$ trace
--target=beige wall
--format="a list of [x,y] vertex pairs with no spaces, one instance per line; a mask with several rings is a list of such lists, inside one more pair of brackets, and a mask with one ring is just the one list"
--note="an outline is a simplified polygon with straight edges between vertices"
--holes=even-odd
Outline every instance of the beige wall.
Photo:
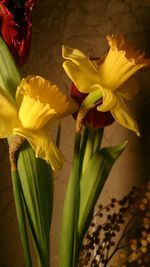
[[[33,36],[31,52],[27,62],[22,71],[23,75],[32,74],[39,74],[55,83],[66,92],[69,92],[70,81],[66,76],[62,68],[61,47],[62,44],[78,48],[90,56],[101,56],[106,51],[107,47],[105,39],[105,35],[109,33],[123,33],[130,42],[132,41],[137,48],[143,49],[150,54],[150,0],[71,0],[40,0],[34,13],[33,24]],[[130,140],[126,150],[114,166],[104,189],[101,201],[109,201],[110,197],[119,197],[128,191],[132,185],[140,182],[148,176],[150,158],[149,154],[150,146],[150,79],[149,80],[150,71],[144,69],[140,76],[142,91],[135,101],[136,112],[142,135],[141,138],[137,138],[134,133],[128,131],[116,123],[106,129],[103,142],[104,145],[111,145],[118,144],[125,139]],[[11,184],[11,180],[9,175],[7,151],[6,143],[0,142],[0,267],[23,267],[20,244],[16,220]],[[63,130],[61,147],[65,155],[66,161],[62,171],[56,174],[55,182],[54,211],[51,238],[52,267],[58,267],[58,245],[62,207],[66,185],[70,170],[73,145],[74,131],[74,122],[71,116],[62,121]]]

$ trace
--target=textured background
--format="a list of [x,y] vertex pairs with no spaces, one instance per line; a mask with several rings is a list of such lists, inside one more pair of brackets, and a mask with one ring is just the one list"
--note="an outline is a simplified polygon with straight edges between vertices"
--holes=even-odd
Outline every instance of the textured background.
[[[26,64],[22,70],[23,75],[32,74],[37,74],[49,79],[63,90],[69,93],[70,82],[62,68],[61,45],[63,44],[80,49],[89,56],[98,57],[104,54],[108,47],[104,36],[109,33],[123,33],[128,41],[133,44],[139,49],[143,49],[149,56],[150,48],[150,0],[82,0],[41,0],[37,5],[33,17],[33,32],[32,47],[30,55]],[[106,129],[103,142],[104,145],[113,145],[118,144],[126,139],[129,141],[127,148],[113,168],[105,187],[100,200],[106,202],[112,197],[120,197],[128,191],[132,185],[137,184],[148,178],[149,173],[150,127],[150,78],[149,80],[150,71],[146,69],[140,72],[141,92],[134,102],[137,117],[141,133],[141,138],[137,138],[135,134],[123,128],[115,122],[114,124]],[[8,166],[8,159],[7,146],[5,141],[1,141],[0,146],[0,267],[23,267],[23,263],[15,212],[11,184]],[[55,175],[55,192],[53,222],[51,234],[52,267],[58,267],[58,245],[62,207],[66,185],[70,170],[73,145],[75,123],[71,117],[66,117],[62,122],[63,129],[61,147],[65,155],[66,161],[63,170]]]

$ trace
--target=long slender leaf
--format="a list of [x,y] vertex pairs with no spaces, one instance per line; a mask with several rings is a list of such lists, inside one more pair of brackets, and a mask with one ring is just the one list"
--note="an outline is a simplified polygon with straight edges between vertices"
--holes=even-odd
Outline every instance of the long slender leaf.
[[38,263],[40,267],[48,267],[50,263],[49,255],[50,251],[50,236],[49,238],[50,231],[50,226],[52,214],[53,200],[53,174],[51,169],[49,165],[44,161],[40,159],[36,159],[33,151],[29,145],[25,144],[24,149],[20,152],[18,160],[18,170],[21,182],[27,213],[31,230],[34,243],[36,250],[37,255]]
[[24,208],[23,199],[20,181],[17,169],[16,171],[11,171],[12,181],[14,197],[15,203],[16,211],[18,222],[19,230],[22,244],[24,256],[25,266],[28,267],[32,267],[32,262],[31,258],[27,232],[25,217],[25,212]]
[[79,178],[80,180],[79,171],[79,162],[80,140],[80,135],[76,134],[75,144],[74,151],[74,155],[72,171],[67,189],[63,212],[62,227],[61,231],[60,250],[60,266],[63,267],[74,267],[75,262],[74,253],[76,253],[74,249],[76,248],[78,242],[77,237],[77,222],[78,218],[79,202]]
[[79,216],[78,225],[79,241],[79,245],[78,249],[79,251],[84,236],[88,228],[91,221],[93,211],[98,198],[102,190],[107,178],[110,171],[114,163],[122,152],[126,146],[126,142],[122,144],[114,147],[103,148],[96,152],[93,156],[84,174],[81,178],[80,185],[80,203]]
[[15,98],[15,94],[17,87],[20,82],[21,79],[20,74],[17,68],[14,60],[7,46],[1,37],[0,38],[0,87],[1,87],[13,98]]

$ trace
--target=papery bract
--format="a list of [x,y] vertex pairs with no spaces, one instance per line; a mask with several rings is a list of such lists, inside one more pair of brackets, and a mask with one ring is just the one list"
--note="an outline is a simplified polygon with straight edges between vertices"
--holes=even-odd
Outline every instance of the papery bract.
[[150,66],[150,59],[144,59],[144,55],[130,47],[127,46],[122,36],[117,37],[111,36],[107,36],[108,43],[110,47],[108,54],[107,54],[100,65],[96,60],[92,60],[92,61],[79,50],[68,47],[63,47],[63,56],[66,60],[63,65],[66,72],[81,93],[88,93],[88,101],[84,100],[82,104],[83,108],[88,110],[88,104],[91,96],[91,101],[94,101],[93,104],[98,102],[97,110],[102,112],[106,112],[110,111],[112,115],[119,123],[125,127],[134,131],[139,135],[139,132],[137,124],[127,106],[126,100],[131,100],[135,94],[137,94],[139,87],[130,80],[132,75],[140,69],[146,66]]
[[78,105],[74,100],[70,98],[65,94],[55,85],[53,85],[48,81],[39,76],[28,76],[27,78],[22,80],[21,83],[18,87],[16,94],[16,102],[9,98],[9,97],[1,88],[0,91],[0,138],[8,137],[13,134],[17,134],[22,136],[26,138],[29,142],[35,151],[36,156],[42,158],[47,161],[51,165],[54,170],[59,170],[62,166],[64,158],[61,152],[52,141],[47,125],[48,123],[63,117],[67,115],[77,111]]

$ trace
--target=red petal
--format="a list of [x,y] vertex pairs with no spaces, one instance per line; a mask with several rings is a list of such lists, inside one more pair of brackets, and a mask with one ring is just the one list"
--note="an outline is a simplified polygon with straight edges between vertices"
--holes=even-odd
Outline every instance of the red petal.
[[0,20],[1,18],[0,25],[1,35],[9,47],[16,60],[19,65],[22,65],[25,61],[29,53],[30,49],[31,36],[32,22],[32,10],[35,5],[37,1],[35,0],[26,0],[14,3],[16,2],[11,0],[4,0],[0,2]]

